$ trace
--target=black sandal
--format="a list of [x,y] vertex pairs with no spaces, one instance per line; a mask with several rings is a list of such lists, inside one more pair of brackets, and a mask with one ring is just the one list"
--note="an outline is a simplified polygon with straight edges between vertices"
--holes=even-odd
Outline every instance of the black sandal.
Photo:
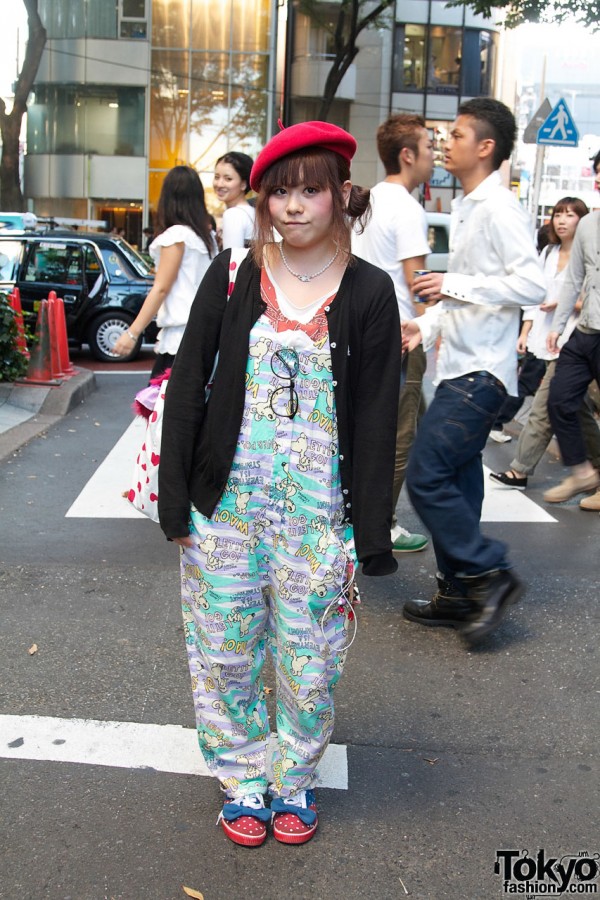
[[495,482],[503,487],[520,490],[524,490],[527,486],[528,480],[527,476],[516,476],[510,471],[508,472],[494,473],[490,473],[490,478]]

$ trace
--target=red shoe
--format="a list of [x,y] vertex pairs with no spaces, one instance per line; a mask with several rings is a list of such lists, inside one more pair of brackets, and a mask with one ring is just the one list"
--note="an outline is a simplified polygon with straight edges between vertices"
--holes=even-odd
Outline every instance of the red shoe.
[[227,837],[236,844],[249,847],[255,847],[263,844],[267,835],[267,824],[271,817],[271,811],[265,808],[263,794],[255,793],[242,798],[237,801],[226,801],[216,823],[220,821]]
[[273,835],[278,841],[288,844],[303,844],[310,840],[316,831],[318,823],[317,809],[314,792],[308,789],[288,798],[277,798],[271,802],[271,810],[273,814]]

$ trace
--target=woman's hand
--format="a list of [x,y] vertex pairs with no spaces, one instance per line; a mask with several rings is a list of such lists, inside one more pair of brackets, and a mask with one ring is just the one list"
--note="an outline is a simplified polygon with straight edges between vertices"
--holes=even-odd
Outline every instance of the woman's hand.
[[130,330],[126,330],[118,339],[112,349],[112,352],[120,356],[127,356],[132,352],[136,344],[138,337]]
[[178,545],[183,548],[190,549],[194,547],[194,543],[190,535],[184,537],[172,538],[172,541]]
[[558,304],[558,300],[550,300],[540,304],[540,310],[544,312],[549,312],[555,309]]

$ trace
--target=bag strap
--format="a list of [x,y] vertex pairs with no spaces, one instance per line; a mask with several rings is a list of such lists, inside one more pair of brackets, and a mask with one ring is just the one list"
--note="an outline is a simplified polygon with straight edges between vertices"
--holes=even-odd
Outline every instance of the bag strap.
[[[229,301],[234,289],[238,272],[241,264],[248,254],[248,248],[235,247],[231,249],[230,253],[229,276],[229,283],[227,293],[227,301]],[[205,389],[205,400],[208,401],[217,368],[219,357],[219,352],[217,351],[211,374]]]
[[230,253],[229,278],[230,277],[227,300],[228,300],[232,293],[240,266],[243,261],[246,257],[248,253],[248,248],[236,247],[231,249]]

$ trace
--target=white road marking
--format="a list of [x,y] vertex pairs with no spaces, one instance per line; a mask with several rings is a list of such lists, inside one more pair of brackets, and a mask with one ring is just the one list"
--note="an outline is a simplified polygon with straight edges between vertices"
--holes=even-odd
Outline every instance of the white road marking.
[[[0,758],[74,763],[133,769],[147,769],[169,773],[211,777],[198,746],[196,730],[176,725],[164,725],[35,716],[0,715]],[[318,786],[342,790],[348,790],[347,749],[345,745],[330,744],[317,768]],[[275,747],[275,738],[272,734],[270,748]]]
[[[66,514],[67,517],[90,518],[129,518],[146,519],[121,494],[131,486],[134,460],[141,447],[146,426],[145,420],[136,417],[87,483]],[[500,489],[489,478],[490,469],[484,466],[485,495],[482,513],[482,522],[557,523],[556,519],[521,491]]]
[[512,489],[504,489],[494,485],[489,476],[491,470],[484,465],[484,477],[485,491],[481,522],[500,522],[557,523],[556,519],[545,510],[526,496],[524,491]]
[[142,513],[138,512],[128,500],[122,496],[123,491],[131,487],[135,459],[142,445],[146,426],[146,420],[137,415],[85,486],[67,512],[65,517],[90,518],[130,518],[147,519]]

